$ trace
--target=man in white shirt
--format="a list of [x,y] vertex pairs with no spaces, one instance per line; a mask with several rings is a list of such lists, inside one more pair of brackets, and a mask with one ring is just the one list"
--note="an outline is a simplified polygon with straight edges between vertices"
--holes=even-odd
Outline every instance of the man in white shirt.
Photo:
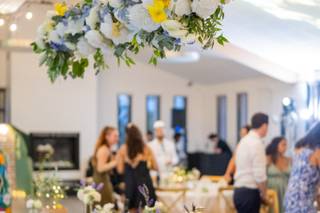
[[176,151],[175,144],[171,141],[165,138],[165,133],[164,129],[165,125],[163,121],[156,121],[154,124],[154,132],[155,136],[154,140],[149,143],[148,144],[152,150],[155,156],[158,165],[160,178],[166,174],[170,169],[170,168],[178,163],[178,157]]
[[235,160],[236,169],[235,178],[235,183],[234,202],[238,213],[259,213],[260,206],[262,201],[266,202],[266,183],[267,179],[266,168],[267,165],[265,151],[265,147],[262,140],[267,134],[268,130],[268,126],[269,120],[267,115],[262,113],[258,113],[253,116],[251,121],[252,125],[252,130],[248,134],[248,135],[241,139],[236,151]]

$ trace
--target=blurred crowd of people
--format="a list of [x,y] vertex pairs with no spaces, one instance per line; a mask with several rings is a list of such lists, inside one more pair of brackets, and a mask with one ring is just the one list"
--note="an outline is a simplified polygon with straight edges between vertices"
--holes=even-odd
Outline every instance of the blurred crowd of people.
[[[258,213],[262,203],[270,204],[266,193],[268,188],[277,191],[280,207],[279,212],[298,213],[311,213],[316,212],[315,204],[317,185],[320,179],[320,124],[316,125],[307,135],[296,144],[295,154],[292,159],[286,156],[287,146],[287,141],[283,136],[275,137],[266,148],[263,139],[268,134],[269,119],[267,115],[262,113],[256,113],[251,120],[251,125],[244,126],[240,132],[241,139],[233,154],[228,144],[217,135],[212,133],[208,137],[209,142],[205,148],[215,154],[227,153],[233,155],[225,172],[224,178],[227,182],[234,185],[234,203],[238,213]],[[154,124],[154,132],[147,132],[145,140],[140,130],[135,124],[129,124],[126,129],[126,141],[118,149],[119,135],[118,130],[113,127],[105,127],[101,132],[96,144],[94,154],[91,160],[93,179],[94,183],[104,183],[101,204],[115,202],[114,192],[122,197],[126,210],[133,212],[137,212],[140,206],[144,206],[146,202],[143,196],[139,191],[139,186],[143,185],[147,187],[151,204],[156,201],[156,196],[154,184],[167,174],[175,165],[187,165],[187,157],[184,139],[180,133],[175,133],[172,141],[165,136],[165,123],[157,120]]]

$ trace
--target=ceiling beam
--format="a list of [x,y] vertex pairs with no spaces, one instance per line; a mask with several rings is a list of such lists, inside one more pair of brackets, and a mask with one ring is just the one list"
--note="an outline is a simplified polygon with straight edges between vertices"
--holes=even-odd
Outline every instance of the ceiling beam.
[[222,46],[217,45],[213,50],[209,51],[204,51],[208,54],[217,54],[244,65],[249,67],[261,73],[271,77],[287,83],[294,83],[298,82],[298,74],[279,65],[269,61],[248,51],[241,48],[233,44],[229,43]]

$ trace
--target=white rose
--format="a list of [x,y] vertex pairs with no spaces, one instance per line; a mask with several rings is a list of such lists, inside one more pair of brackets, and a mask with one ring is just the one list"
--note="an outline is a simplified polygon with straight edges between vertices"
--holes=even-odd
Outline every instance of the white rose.
[[41,49],[44,49],[45,47],[45,43],[42,38],[38,38],[40,37],[36,38],[35,42],[37,46]]
[[218,6],[220,2],[220,0],[194,0],[192,3],[192,11],[196,13],[199,16],[204,19],[206,19],[211,15],[214,13]]
[[191,13],[191,4],[190,0],[172,0],[170,3],[169,9],[172,10],[174,10],[174,13],[179,16],[188,15]]
[[57,31],[55,30],[53,32],[52,30],[49,34],[48,39],[50,42],[58,43],[56,44],[61,44],[62,42],[62,41]]
[[136,4],[128,9],[129,15],[128,14],[130,26],[131,24],[135,29],[140,30],[142,29],[148,32],[150,32],[154,31],[159,28],[160,25],[156,23],[153,22],[148,12],[143,6],[142,4]]
[[61,22],[57,24],[55,30],[61,38],[62,37],[63,37],[67,29],[67,26],[66,26],[62,23]]
[[39,200],[35,200],[34,203],[34,208],[39,209],[43,208],[42,207],[42,202]]
[[85,37],[90,45],[96,48],[101,48],[105,46],[106,46],[104,42],[104,40],[102,36],[99,31],[95,30],[92,30],[88,31],[85,35]]
[[81,190],[78,190],[77,195],[78,199],[81,201],[85,200],[84,199],[84,193],[83,189],[79,189]]
[[84,194],[83,200],[82,200],[84,204],[87,204],[85,205],[91,204],[92,200],[92,197],[88,194]]
[[91,8],[90,12],[88,16],[85,20],[87,25],[93,30],[94,30],[99,20],[98,11],[99,11],[99,7],[97,6],[92,8]]
[[95,202],[100,202],[101,200],[101,194],[99,192],[95,191],[92,193],[93,198]]
[[81,57],[87,57],[92,54],[97,50],[89,44],[85,38],[81,38],[78,42],[77,45],[77,49],[80,54]]
[[123,0],[109,0],[109,3],[111,7],[116,8],[120,8],[122,6],[123,2]]
[[175,20],[165,20],[161,25],[164,30],[167,31],[170,36],[181,40],[182,43],[192,43],[194,42],[196,38],[193,34],[189,34],[188,32],[183,25],[179,22]]
[[27,209],[32,209],[33,207],[33,203],[35,202],[31,199],[29,199],[28,201],[27,199],[26,206]]
[[103,206],[103,210],[107,212],[108,213],[112,211],[114,207],[114,204],[110,203],[108,203]]
[[83,31],[84,23],[84,19],[80,19],[76,20],[69,20],[65,34],[66,33],[74,35],[78,33],[81,33]]
[[[76,45],[70,42],[65,42],[64,45],[69,49],[74,51],[76,49]],[[50,149],[49,151],[48,149],[48,152],[53,154],[54,153],[54,149]]]

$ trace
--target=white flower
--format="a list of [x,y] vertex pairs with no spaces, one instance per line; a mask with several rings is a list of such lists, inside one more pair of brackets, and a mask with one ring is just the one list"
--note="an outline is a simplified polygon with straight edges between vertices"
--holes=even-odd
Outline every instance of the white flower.
[[38,27],[37,32],[37,36],[42,37],[43,37],[53,30],[53,22],[50,20],[48,20],[46,21]]
[[26,206],[27,209],[32,209],[33,207],[33,203],[35,202],[31,199],[29,199],[28,201],[27,199]]
[[99,31],[95,30],[92,30],[88,31],[85,35],[85,37],[90,45],[96,48],[103,48],[101,47],[105,46],[104,39],[100,33]]
[[181,39],[181,42],[184,43],[191,43],[195,41],[195,36],[191,34],[189,34],[187,30],[185,28],[179,21],[173,20],[165,20],[161,25],[164,30],[167,31],[170,36],[176,38]]
[[59,35],[55,29],[53,32],[52,30],[49,34],[48,38],[49,42],[53,42],[59,44],[63,43],[62,42],[62,41]]
[[61,22],[57,24],[55,28],[55,30],[61,38],[62,37],[63,37],[67,29],[67,26],[65,25]]
[[188,15],[191,13],[191,4],[190,0],[172,0],[170,3],[169,9],[172,10],[174,10],[174,13],[179,16]]
[[110,203],[108,203],[103,206],[103,210],[107,212],[105,213],[107,213],[111,212],[114,207],[115,207],[114,204]]
[[207,18],[214,13],[218,6],[220,2],[220,0],[194,0],[192,3],[192,11],[196,13],[199,16],[205,19]]
[[120,8],[122,6],[123,2],[123,0],[109,0],[109,3],[111,7],[116,8]]
[[45,44],[44,40],[40,37],[38,36],[35,41],[36,45],[41,49],[44,49],[45,48]]
[[47,11],[46,16],[46,18],[50,19],[54,16],[56,16],[56,12],[52,10],[48,10],[50,11]]
[[88,16],[85,20],[87,25],[93,30],[94,30],[99,20],[98,11],[99,11],[99,7],[98,6],[94,6],[96,7],[91,8],[90,12]]
[[129,31],[124,25],[118,22],[119,23],[114,23],[110,14],[109,14],[105,16],[104,20],[105,21],[101,23],[100,30],[105,37],[110,39],[117,45],[119,44],[128,42],[132,40],[134,33]]
[[70,42],[65,42],[64,45],[69,49],[73,51],[76,49],[76,45]]
[[74,20],[69,20],[68,23],[67,28],[65,33],[71,34],[74,35],[78,33],[81,33],[83,31],[84,23],[84,19],[80,18],[82,19]]
[[9,205],[11,201],[11,197],[10,194],[7,194],[3,195],[3,203],[7,205]]
[[80,54],[81,57],[87,57],[92,54],[97,50],[89,44],[85,38],[81,38],[78,42],[77,45],[77,49]]
[[99,192],[95,191],[91,194],[92,196],[94,201],[96,202],[100,202],[101,200],[101,194]]
[[160,25],[153,22],[148,12],[143,6],[142,4],[137,4],[128,9],[129,15],[128,14],[130,25],[132,25],[135,29],[140,30],[142,29],[148,32],[150,32],[154,31],[159,28]]
[[83,201],[84,199],[84,190],[83,189],[79,189],[77,193],[77,196],[80,201]]
[[42,207],[42,202],[39,200],[35,200],[34,203],[34,208],[37,209],[41,209]]

